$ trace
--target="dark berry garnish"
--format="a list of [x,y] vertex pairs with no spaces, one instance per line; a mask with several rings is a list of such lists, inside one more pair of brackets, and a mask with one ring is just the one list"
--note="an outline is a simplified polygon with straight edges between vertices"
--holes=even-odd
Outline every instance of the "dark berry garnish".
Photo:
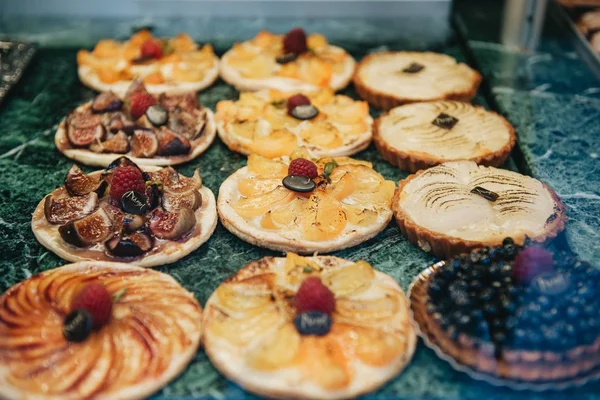
[[303,29],[298,27],[293,29],[286,34],[283,39],[283,45],[284,53],[289,53],[300,54],[308,51],[306,34]]
[[316,184],[311,178],[304,176],[292,175],[288,175],[282,180],[283,186],[292,191],[301,193],[312,192],[316,188]]
[[311,335],[322,336],[327,334],[331,330],[332,320],[330,315],[322,312],[312,311],[297,314],[294,320],[294,324],[298,332],[302,335]]
[[317,116],[319,112],[317,108],[311,104],[307,105],[301,105],[297,106],[291,111],[291,115],[295,118],[299,120],[308,120],[313,118]]
[[63,325],[63,333],[66,339],[71,342],[82,342],[88,337],[92,329],[93,322],[90,313],[84,309],[77,309],[66,315]]
[[513,269],[513,273],[517,281],[523,283],[531,282],[535,277],[543,273],[553,271],[554,262],[552,257],[552,253],[544,249],[535,247],[529,247],[520,252],[515,259]]

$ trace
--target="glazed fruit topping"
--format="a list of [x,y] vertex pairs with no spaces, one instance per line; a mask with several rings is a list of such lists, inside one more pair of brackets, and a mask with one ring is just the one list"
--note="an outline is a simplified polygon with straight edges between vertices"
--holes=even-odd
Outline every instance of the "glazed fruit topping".
[[146,113],[147,109],[151,106],[155,105],[157,102],[155,98],[149,94],[145,93],[135,93],[131,98],[129,106],[129,111],[131,116],[133,120],[137,120]]
[[301,284],[294,298],[294,306],[297,314],[301,314],[310,311],[316,311],[328,314],[334,313],[335,307],[335,299],[334,295],[328,287],[317,277],[307,277]]
[[62,329],[64,337],[71,342],[82,342],[88,337],[92,329],[92,318],[89,312],[84,309],[76,309],[67,315],[64,320]]
[[520,252],[515,259],[513,269],[514,276],[517,281],[524,284],[532,282],[535,277],[541,274],[554,271],[554,262],[551,252],[542,248],[534,247],[529,247]]
[[288,175],[304,176],[313,179],[317,177],[318,175],[317,165],[311,161],[304,158],[298,158],[291,161],[288,168]]
[[93,102],[92,107],[92,111],[96,113],[113,112],[118,111],[122,108],[123,102],[112,92],[103,92],[97,96]]
[[117,168],[113,171],[110,188],[110,195],[114,200],[121,201],[121,199],[126,192],[133,191],[144,193],[146,188],[145,181],[142,175],[142,173],[137,166],[122,166]]
[[144,232],[135,232],[127,236],[121,237],[115,237],[106,242],[106,248],[110,254],[120,257],[137,257],[149,251],[153,248],[153,241],[152,237]]
[[305,193],[312,192],[316,187],[315,182],[310,178],[306,176],[292,175],[287,175],[282,181],[283,185],[288,189],[295,192]]
[[437,126],[443,129],[449,130],[453,128],[459,120],[454,117],[444,113],[440,113],[432,122],[432,124]]
[[145,114],[149,121],[155,126],[161,126],[166,124],[168,119],[168,112],[161,105],[156,104],[147,108]]
[[141,49],[141,57],[143,58],[152,59],[150,58],[158,59],[162,57],[163,52],[163,48],[160,42],[156,40],[152,39],[148,39],[142,44]]
[[85,285],[77,295],[73,299],[71,305],[72,310],[84,309],[89,313],[92,319],[92,327],[97,329],[107,324],[111,316],[113,303],[110,295],[106,288],[102,284],[95,282]]
[[283,39],[283,48],[285,53],[289,53],[300,54],[305,52],[308,50],[307,43],[307,39],[306,34],[303,29],[298,27],[293,29],[286,34]]
[[296,315],[294,319],[294,324],[298,332],[302,335],[310,335],[323,336],[330,332],[332,324],[332,319],[330,315],[322,312],[309,311]]

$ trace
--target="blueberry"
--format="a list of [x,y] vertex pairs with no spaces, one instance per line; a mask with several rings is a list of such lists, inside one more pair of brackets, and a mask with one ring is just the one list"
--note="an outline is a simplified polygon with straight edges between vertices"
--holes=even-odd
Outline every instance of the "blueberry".
[[578,318],[579,314],[579,310],[578,308],[573,306],[568,306],[566,312],[568,317],[572,319],[574,319]]
[[476,279],[473,280],[469,282],[470,289],[477,291],[481,289],[482,287],[482,285],[480,281]]
[[499,332],[495,332],[492,337],[493,341],[497,343],[504,343],[506,339],[506,335],[504,332],[500,331]]
[[505,246],[510,245],[514,245],[514,241],[511,237],[507,237],[503,240],[502,245]]
[[514,244],[508,244],[504,245],[504,252],[507,256],[511,257],[515,255],[517,250]]
[[294,319],[294,324],[298,332],[302,335],[314,335],[321,336],[325,335],[330,331],[332,324],[332,320],[330,315],[320,312],[310,311],[297,315]]
[[518,344],[519,343],[523,343],[526,339],[527,335],[527,331],[525,329],[521,328],[517,328],[514,332],[514,336]]
[[476,263],[480,261],[481,255],[479,251],[478,250],[474,250],[470,253],[469,257],[471,262]]
[[481,264],[486,265],[490,264],[491,260],[492,259],[488,256],[485,256],[481,258],[480,261]]
[[551,309],[542,312],[542,316],[543,320],[548,321],[548,322],[555,321],[557,316],[558,316],[558,310],[555,308],[549,308]]
[[461,267],[462,263],[459,259],[454,259],[451,264],[453,268],[457,269]]
[[470,313],[471,318],[474,320],[479,321],[483,319],[483,314],[481,310],[477,309],[472,309]]
[[516,309],[516,305],[514,301],[513,301],[508,297],[503,297],[501,301],[502,307],[505,310],[509,313],[512,314],[514,313]]
[[589,328],[593,330],[598,330],[596,329],[600,328],[600,318],[589,318],[588,320],[588,324]]
[[539,303],[540,307],[545,308],[550,307],[550,301],[548,297],[546,296],[540,296],[538,299],[538,305]]
[[479,294],[479,299],[482,301],[486,302],[492,299],[494,292],[491,288],[484,288]]
[[441,290],[439,284],[434,281],[435,282],[431,282],[429,286],[429,292],[435,294],[439,293]]
[[583,313],[588,316],[592,316],[596,314],[597,313],[597,309],[595,308],[593,304],[587,304],[583,309]]
[[472,321],[470,316],[465,314],[465,315],[460,316],[460,317],[457,322],[458,322],[458,324],[464,327],[467,327],[471,325]]
[[496,305],[492,303],[487,303],[489,304],[484,305],[483,309],[487,316],[488,315],[492,316],[495,315],[497,313],[497,309]]
[[62,331],[66,339],[71,342],[82,342],[88,337],[92,329],[92,318],[89,312],[84,309],[76,309],[67,315],[64,320]]
[[513,330],[517,325],[518,322],[516,317],[514,316],[509,316],[505,321],[505,327],[507,331],[513,331]]
[[594,294],[592,290],[588,287],[590,286],[585,286],[577,290],[577,295],[584,299],[588,299],[592,298]]
[[544,339],[550,343],[554,343],[557,342],[560,337],[560,336],[556,330],[557,329],[549,328],[544,328],[543,326],[542,330],[544,337]]

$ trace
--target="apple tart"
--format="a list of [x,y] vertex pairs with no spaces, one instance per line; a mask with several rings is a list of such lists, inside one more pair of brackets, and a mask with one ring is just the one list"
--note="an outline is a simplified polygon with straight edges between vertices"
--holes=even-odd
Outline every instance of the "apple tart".
[[216,227],[217,221],[216,201],[212,191],[203,185],[198,169],[191,178],[180,175],[171,167],[146,167],[140,168],[124,156],[112,162],[107,169],[87,174],[75,165],[68,171],[63,186],[46,196],[37,206],[32,217],[32,229],[36,238],[42,245],[62,258],[69,261],[99,260],[127,262],[137,266],[150,267],[172,263],[182,258],[198,248],[209,239]]
[[259,32],[253,39],[240,43],[236,43],[221,59],[220,71],[222,79],[240,91],[254,91],[264,89],[274,89],[282,91],[308,91],[320,88],[329,87],[336,91],[345,88],[351,79],[356,64],[354,59],[342,48],[329,44],[326,38],[320,34],[312,34],[308,35],[300,28],[296,28],[284,35],[279,35],[264,31]]
[[231,150],[247,155],[253,153],[270,158],[275,158],[289,155],[298,147],[304,148],[314,157],[351,155],[365,149],[370,144],[372,119],[369,114],[369,108],[366,102],[356,101],[346,96],[334,94],[331,89],[327,88],[303,94],[285,93],[273,90],[266,90],[258,92],[243,92],[237,101],[226,100],[220,101],[217,105],[216,119],[219,136]]
[[469,101],[474,98],[482,78],[480,74],[463,63],[459,63],[453,58],[448,55],[428,52],[380,52],[368,55],[358,64],[353,80],[355,88],[360,97],[376,107],[387,110],[406,103],[441,100],[448,100]]
[[165,93],[173,95],[199,91],[212,85],[219,75],[219,60],[210,44],[198,45],[187,35],[182,33],[173,38],[155,38],[147,29],[136,33],[127,41],[102,40],[98,42],[92,52],[80,50],[77,55],[78,72],[81,82],[92,89],[103,92],[111,91],[123,97],[133,79],[138,78],[143,80],[151,94]]
[[499,245],[505,237],[510,237],[518,244],[522,244],[526,236],[537,243],[553,238],[563,230],[567,218],[564,205],[552,189],[536,179],[511,171],[478,165],[471,161],[456,161],[442,164],[409,176],[400,182],[392,202],[395,218],[403,234],[416,246],[441,258],[448,257],[480,247]]
[[247,166],[240,169],[225,180],[219,189],[218,208],[221,221],[226,228],[243,240],[253,244],[275,250],[292,251],[303,253],[330,252],[357,245],[375,236],[385,228],[392,217],[391,202],[395,187],[394,182],[386,180],[372,168],[371,163],[345,158],[324,158],[316,161],[316,165],[310,161],[303,159],[306,164],[313,164],[314,174],[310,177],[291,174],[287,159],[269,159],[256,155],[249,155]]
[[507,120],[498,114],[464,102],[450,101],[438,101],[409,104],[397,107],[378,118],[374,127],[374,142],[378,151],[385,160],[402,169],[413,172],[449,161],[460,160],[471,160],[481,165],[492,166],[502,165],[509,155],[516,142],[514,129]]
[[[0,299],[0,397],[10,399],[36,399],[67,400],[90,399],[142,399],[159,390],[184,370],[196,352],[201,340],[201,307],[192,294],[184,289],[170,275],[121,263],[93,262],[88,261],[68,265],[36,275],[10,288]],[[75,301],[89,285],[99,286],[107,298],[100,298],[94,292],[90,311],[73,307]],[[95,327],[96,317],[99,313],[106,314],[102,325]]]
[[[389,276],[375,270],[365,261],[354,262],[335,257],[324,256],[304,258],[289,252],[286,258],[267,257],[250,263],[220,285],[207,302],[203,316],[203,340],[205,349],[213,364],[226,376],[248,390],[263,396],[274,398],[334,399],[351,398],[375,390],[400,372],[412,358],[416,343],[416,335],[410,319],[407,299],[398,284]],[[309,290],[308,280],[317,282],[323,289],[319,298],[330,297],[326,304],[319,304],[313,284]]]

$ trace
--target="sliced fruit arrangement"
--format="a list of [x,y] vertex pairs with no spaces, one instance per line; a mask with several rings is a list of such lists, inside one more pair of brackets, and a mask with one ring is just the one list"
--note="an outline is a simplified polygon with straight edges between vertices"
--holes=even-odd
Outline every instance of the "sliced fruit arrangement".
[[372,168],[370,163],[345,157],[319,159],[314,162],[296,152],[291,162],[286,159],[270,159],[254,154],[249,156],[247,167],[242,168],[225,180],[219,191],[218,207],[221,220],[225,227],[242,239],[256,245],[272,249],[305,253],[329,252],[359,244],[371,238],[385,228],[392,217],[391,201],[395,188],[394,182],[386,180]]
[[102,399],[143,399],[157,391],[184,370],[197,351],[201,337],[201,307],[192,294],[184,289],[169,275],[120,263],[87,261],[68,265],[36,275],[10,288],[0,299],[0,397],[10,399],[47,399],[51,400]]
[[241,91],[252,91],[264,89],[274,89],[286,91],[299,90],[311,90],[328,87],[337,90],[343,89],[349,83],[355,68],[355,61],[344,49],[329,44],[326,38],[320,34],[306,34],[302,28],[296,28],[283,35],[279,35],[264,31],[259,32],[253,39],[241,43],[237,43],[227,52],[223,55],[220,67],[221,77],[228,83],[234,86]]
[[134,34],[129,40],[122,42],[106,39],[98,42],[92,52],[80,50],[77,55],[78,73],[83,84],[99,91],[112,91],[122,96],[131,82],[136,78],[142,79],[151,93],[183,94],[187,92],[201,90],[209,86],[218,78],[219,60],[210,44],[201,45],[196,43],[187,35],[182,33],[173,38],[156,38],[146,29]]
[[375,270],[365,261],[354,262],[335,257],[302,257],[290,252],[286,258],[264,258],[250,263],[220,285],[207,302],[204,315],[204,346],[211,361],[222,373],[248,390],[263,396],[278,398],[332,399],[349,398],[374,390],[399,373],[411,359],[417,338],[410,318],[407,300],[398,284],[389,276]]
[[371,128],[373,120],[369,114],[369,108],[366,102],[354,100],[344,95],[335,95],[330,88],[302,93],[287,93],[274,90],[265,90],[257,92],[242,92],[238,101],[226,100],[220,101],[217,105],[216,119],[219,136],[231,150],[247,155],[254,153],[270,158],[275,158],[289,155],[298,147],[305,149],[314,157],[335,156],[345,156],[354,154],[366,148],[370,143],[372,136]]
[[208,148],[216,136],[216,128],[213,112],[198,103],[196,93],[192,92],[181,95],[170,95],[163,93],[157,96],[149,94],[144,83],[135,79],[122,99],[112,92],[103,92],[92,101],[79,106],[60,123],[55,136],[55,143],[59,151],[70,158],[88,165],[107,167],[120,153],[126,155],[141,165],[171,165],[186,162],[198,156]]
[[425,342],[453,365],[477,378],[522,389],[556,389],[581,384],[600,377],[600,269],[564,253],[553,253],[528,239],[520,247],[510,238],[505,238],[500,246],[484,247],[437,264],[424,271],[413,283],[410,290],[411,306]]
[[33,215],[32,230],[40,243],[64,259],[71,261],[91,260],[124,261],[140,266],[148,267],[165,264],[176,261],[202,245],[210,236],[216,227],[217,219],[215,199],[210,189],[204,187],[198,169],[191,178],[180,175],[173,168],[146,167],[142,169],[126,157],[119,157],[105,170],[87,174],[74,164],[67,173],[63,186],[55,190],[40,202]]

